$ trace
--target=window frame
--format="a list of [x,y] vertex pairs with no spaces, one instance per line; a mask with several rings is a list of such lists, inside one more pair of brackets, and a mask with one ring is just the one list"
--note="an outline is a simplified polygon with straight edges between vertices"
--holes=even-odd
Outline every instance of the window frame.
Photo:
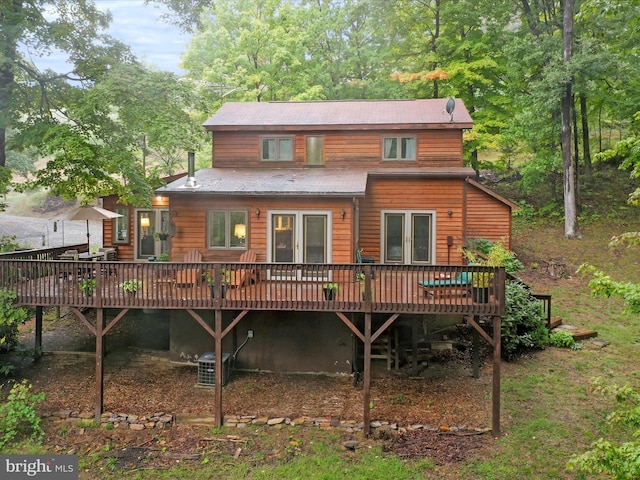
[[[207,210],[207,232],[206,241],[208,250],[218,250],[243,251],[248,249],[249,225],[248,226],[249,214],[248,209],[236,208],[213,208]],[[244,215],[245,235],[243,245],[232,245],[231,241],[233,236],[231,230],[232,215],[239,213]],[[212,245],[212,230],[211,232],[213,218],[211,216],[217,213],[224,213],[224,246],[216,245]],[[237,221],[234,225],[238,224]]]
[[[383,161],[417,161],[417,136],[392,136],[383,136],[381,140],[381,148],[382,154],[381,156]],[[403,140],[413,140],[413,156],[409,157],[402,157],[402,146]],[[396,156],[392,157],[386,156],[385,151],[385,146],[386,140],[396,140],[397,143],[396,148]]]
[[[112,226],[112,240],[113,244],[125,244],[127,245],[131,243],[130,213],[130,208],[126,207],[117,207],[114,212],[119,213],[123,217],[118,217],[113,219]],[[126,232],[124,238],[118,238],[118,228],[120,225],[124,227],[119,230]]]
[[[323,166],[325,162],[324,153],[324,135],[309,135],[305,137],[305,164],[312,167]],[[310,146],[310,142],[318,144],[314,146],[319,149],[319,163],[310,163],[310,151],[315,152],[313,149],[313,145]]]
[[[295,136],[291,135],[280,135],[276,136],[260,136],[260,160],[263,162],[293,162],[295,158]],[[280,149],[280,141],[288,139],[291,143],[291,158],[281,158]],[[271,140],[275,141],[275,158],[265,158],[265,154],[264,141]]]

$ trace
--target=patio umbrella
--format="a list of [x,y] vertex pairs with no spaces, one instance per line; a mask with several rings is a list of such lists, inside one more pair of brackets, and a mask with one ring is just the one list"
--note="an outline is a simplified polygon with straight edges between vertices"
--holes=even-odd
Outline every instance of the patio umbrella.
[[122,217],[122,215],[112,211],[104,209],[100,207],[87,205],[83,205],[66,216],[65,219],[73,221],[76,220],[85,220],[87,227],[87,240],[88,248],[90,248],[90,241],[89,220],[98,221],[120,217]]

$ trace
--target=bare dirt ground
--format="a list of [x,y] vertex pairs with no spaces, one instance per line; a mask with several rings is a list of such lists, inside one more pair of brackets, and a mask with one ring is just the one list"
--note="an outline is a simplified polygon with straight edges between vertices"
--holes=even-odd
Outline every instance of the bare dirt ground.
[[[348,440],[357,435],[360,440],[379,444],[403,457],[427,456],[439,463],[458,462],[475,454],[492,437],[478,434],[473,429],[485,429],[491,425],[491,367],[485,362],[480,379],[472,379],[469,353],[456,350],[433,359],[415,371],[407,365],[398,370],[387,371],[385,361],[374,362],[371,390],[371,419],[397,424],[401,432],[407,427],[409,431],[401,435],[378,431],[369,439],[363,439],[360,434],[336,430],[342,440]],[[70,314],[58,320],[44,323],[43,346],[47,353],[35,363],[27,358],[22,362],[16,378],[27,378],[37,391],[44,391],[47,399],[39,406],[47,433],[46,443],[58,451],[99,451],[106,443],[121,448],[111,451],[123,468],[134,468],[142,460],[160,465],[168,461],[166,455],[157,455],[158,451],[168,452],[176,458],[199,458],[206,444],[210,444],[211,428],[185,424],[174,424],[160,433],[152,429],[135,432],[128,429],[87,428],[78,420],[62,422],[54,416],[61,411],[72,411],[93,419],[95,392],[94,338],[81,323]],[[136,345],[130,338],[135,335],[134,324],[123,321],[107,337],[107,354],[105,358],[104,397],[105,411],[150,417],[153,413],[212,415],[214,410],[214,389],[197,385],[197,366],[186,366],[168,362],[168,351],[149,349],[155,345]],[[354,387],[352,375],[300,375],[257,372],[233,371],[223,391],[223,409],[225,416],[250,416],[276,418],[324,417],[329,420],[361,422],[363,418],[363,382]],[[22,349],[33,349],[33,324],[24,325],[21,341]],[[237,452],[236,440],[217,443],[219,448]],[[435,427],[445,431],[410,430],[416,425]],[[449,427],[464,427],[464,432],[448,432]],[[243,431],[236,428],[241,439]]]

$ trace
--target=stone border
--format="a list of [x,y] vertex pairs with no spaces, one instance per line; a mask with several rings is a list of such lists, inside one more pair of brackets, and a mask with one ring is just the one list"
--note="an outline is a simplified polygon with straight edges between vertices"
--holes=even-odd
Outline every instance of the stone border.
[[[315,427],[323,429],[339,429],[349,432],[363,432],[365,423],[351,420],[343,420],[337,417],[299,417],[295,418],[258,416],[252,415],[226,415],[223,420],[224,427],[246,428],[251,425],[260,425],[281,428],[285,426],[298,426]],[[130,430],[165,429],[176,423],[194,424],[214,426],[215,420],[212,415],[179,414],[173,415],[162,412],[156,412],[151,415],[143,416],[121,413],[106,412],[102,414],[100,426],[106,428],[109,424],[114,428],[125,428]],[[423,430],[437,432],[447,432],[456,433],[460,432],[485,433],[490,432],[492,428],[480,427],[470,428],[466,425],[458,426],[420,424],[416,423],[404,427],[392,422],[377,420],[370,423],[370,429],[375,430],[403,433],[407,431]],[[94,421],[94,413],[69,410],[61,410],[41,415],[43,418],[56,419],[61,421],[74,422],[83,420]]]
[[[105,412],[101,416],[101,421],[100,426],[106,428],[109,424],[114,428],[127,428],[131,430],[158,429],[163,429],[171,426],[174,421],[173,415],[162,412],[156,412],[149,416],[139,416],[130,414]],[[75,422],[84,420],[93,422],[96,419],[94,413],[68,410],[62,410],[42,415],[43,418],[56,419],[69,422]]]

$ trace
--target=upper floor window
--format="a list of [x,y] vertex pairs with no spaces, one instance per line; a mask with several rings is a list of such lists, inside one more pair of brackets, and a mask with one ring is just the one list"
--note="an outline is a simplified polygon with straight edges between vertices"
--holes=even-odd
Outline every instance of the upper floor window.
[[323,165],[323,137],[319,136],[308,136],[306,139],[306,159],[307,165]]
[[416,160],[416,141],[415,137],[383,137],[383,160]]
[[293,137],[272,137],[268,138],[266,137],[262,138],[261,151],[261,159],[264,161],[293,161]]
[[208,216],[208,248],[213,249],[242,249],[246,248],[247,227],[247,211],[239,210],[210,210]]

